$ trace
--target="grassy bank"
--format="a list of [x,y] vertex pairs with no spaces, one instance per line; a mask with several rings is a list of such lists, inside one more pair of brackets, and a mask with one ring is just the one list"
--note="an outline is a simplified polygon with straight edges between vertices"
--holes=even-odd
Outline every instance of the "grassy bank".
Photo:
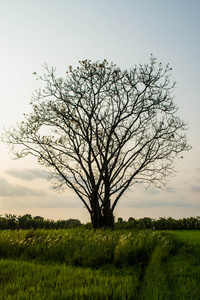
[[[199,278],[200,268],[200,260],[199,256],[200,242],[194,245],[194,240],[200,241],[198,231],[179,231],[171,233],[147,230],[143,231],[117,230],[93,230],[82,228],[63,230],[49,230],[0,231],[0,299],[160,299],[200,299],[200,282]],[[192,238],[187,238],[190,233]]]

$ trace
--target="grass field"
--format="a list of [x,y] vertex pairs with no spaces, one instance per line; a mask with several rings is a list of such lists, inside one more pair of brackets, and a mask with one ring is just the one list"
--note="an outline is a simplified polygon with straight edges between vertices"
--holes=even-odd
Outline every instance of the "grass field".
[[176,237],[177,241],[184,243],[186,243],[191,246],[195,248],[197,251],[200,250],[200,231],[194,230],[173,230],[175,231],[169,231]]
[[163,232],[146,230],[142,231],[118,230],[94,230],[82,228],[57,230],[0,231],[0,299],[101,299],[192,299],[200,299],[200,231],[177,231]]

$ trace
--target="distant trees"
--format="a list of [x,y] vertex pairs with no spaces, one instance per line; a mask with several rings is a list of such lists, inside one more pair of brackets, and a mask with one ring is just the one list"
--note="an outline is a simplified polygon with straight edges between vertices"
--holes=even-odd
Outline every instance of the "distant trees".
[[118,220],[115,224],[115,227],[119,229],[143,229],[164,230],[199,230],[200,228],[200,217],[198,216],[196,217],[192,217],[180,219],[175,219],[170,217],[168,218],[164,218],[154,219],[147,217],[139,219],[136,219],[132,217],[127,221],[125,221],[121,218],[118,218]]
[[68,186],[76,193],[90,214],[92,223],[94,228],[105,226],[111,228],[114,224],[114,210],[119,200],[127,189],[138,182],[143,182],[148,185],[153,184],[158,187],[163,185],[166,177],[172,173],[175,160],[181,152],[189,149],[184,132],[187,124],[176,115],[177,108],[173,101],[172,93],[174,84],[170,84],[169,77],[170,69],[168,65],[157,64],[156,59],[152,56],[149,64],[136,66],[129,70],[122,70],[113,64],[108,64],[106,60],[93,63],[89,60],[81,61],[79,67],[73,69],[70,65],[66,80],[56,77],[54,68],[50,70],[46,65],[46,73],[43,77],[39,77],[45,84],[45,88],[38,91],[31,103],[33,110],[31,114],[25,114],[25,119],[17,127],[13,127],[6,131],[3,140],[11,145],[15,158],[21,158],[27,155],[33,155],[37,157],[40,164],[50,168],[53,177],[57,182],[58,189]]
[[[45,219],[39,216],[33,217],[29,214],[18,216],[10,214],[6,214],[4,217],[0,216],[0,230],[18,230],[50,229],[63,229],[80,227],[92,229],[92,223],[81,224],[79,220],[75,219],[61,220],[54,221],[54,220]],[[166,218],[153,219],[148,217],[137,219],[131,217],[126,221],[119,217],[115,223],[115,229],[137,229],[144,230],[142,229],[161,230],[200,230],[200,217],[196,216],[198,217],[193,217],[180,219]]]
[[81,226],[81,222],[77,219],[59,220],[56,221],[47,219],[46,221],[43,217],[37,216],[33,217],[29,214],[22,215],[18,216],[11,214],[6,214],[4,217],[0,216],[0,230],[11,229],[11,230],[20,229],[27,229],[25,230],[34,229],[62,229]]

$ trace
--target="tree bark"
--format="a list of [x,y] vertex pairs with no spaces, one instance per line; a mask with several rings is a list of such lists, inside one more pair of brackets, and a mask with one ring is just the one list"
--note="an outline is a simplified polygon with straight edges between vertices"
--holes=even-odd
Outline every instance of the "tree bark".
[[101,212],[101,208],[100,208],[98,200],[97,195],[93,195],[91,198],[91,206],[92,210],[90,214],[91,215],[91,219],[93,227],[94,228],[99,228],[103,227],[103,218]]
[[107,199],[104,206],[102,210],[103,212],[104,227],[113,228],[114,226],[114,219],[113,212],[111,208],[111,206],[110,199]]
[[113,228],[114,226],[114,219],[113,212],[111,208],[111,206],[110,199],[107,199],[104,203],[103,207],[101,208],[99,205],[98,199],[97,198],[95,199],[93,198],[91,203],[92,209],[91,214],[90,212],[92,224],[95,229],[104,227],[109,228]]

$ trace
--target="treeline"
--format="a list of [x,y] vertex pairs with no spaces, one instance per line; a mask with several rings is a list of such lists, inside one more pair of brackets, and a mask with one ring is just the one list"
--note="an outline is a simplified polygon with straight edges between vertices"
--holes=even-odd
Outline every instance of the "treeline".
[[190,229],[188,230],[200,229],[200,218],[198,215],[197,217],[193,217],[180,219],[174,219],[170,217],[168,218],[164,218],[154,219],[146,217],[144,218],[136,219],[131,217],[128,221],[124,221],[122,218],[118,218],[118,220],[115,224],[115,228],[124,229],[144,229],[165,230],[185,230]]
[[13,230],[18,229],[62,229],[81,226],[81,222],[79,220],[73,219],[52,221],[54,220],[44,219],[43,217],[37,216],[33,217],[29,214],[26,214],[22,216],[18,216],[11,214],[7,214],[3,217],[0,216],[0,230],[4,230],[9,229]]
[[[55,220],[44,219],[43,217],[37,216],[33,217],[29,214],[21,216],[17,216],[12,214],[6,214],[4,217],[0,216],[0,230],[33,229],[62,229],[79,227],[92,228],[92,223],[83,224],[77,219],[60,220],[54,221]],[[145,218],[136,219],[131,217],[126,221],[119,217],[115,223],[115,229],[143,229],[166,230],[181,230],[185,229],[187,230],[196,229],[200,229],[200,217],[198,216],[196,217],[185,218],[181,219],[165,218],[154,219],[145,217]]]

